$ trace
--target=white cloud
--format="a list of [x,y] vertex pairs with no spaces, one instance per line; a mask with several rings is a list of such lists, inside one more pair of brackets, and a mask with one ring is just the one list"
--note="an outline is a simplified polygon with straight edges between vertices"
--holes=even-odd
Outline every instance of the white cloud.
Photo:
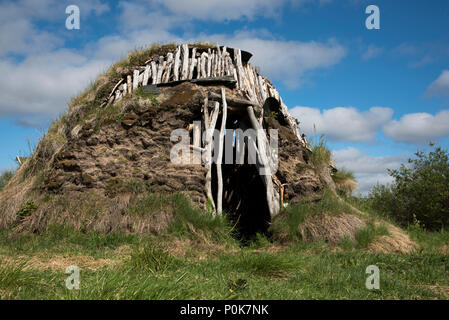
[[427,113],[418,113],[406,114],[398,121],[394,120],[386,124],[383,128],[385,135],[396,141],[412,143],[427,143],[432,140],[436,140],[440,138],[449,136],[449,110],[444,110],[434,115]]
[[[34,25],[38,22],[60,22],[62,28],[58,30],[64,30],[66,14],[65,9],[70,3],[66,1],[52,0],[43,0],[39,1],[29,0],[22,0],[18,1],[5,1],[0,4],[0,56],[7,54],[24,54],[29,55],[37,52],[48,51],[60,46],[64,43],[64,39],[56,33],[50,33],[47,31],[41,30]],[[99,15],[109,10],[108,5],[98,0],[79,0],[75,2],[80,9],[81,14],[85,18],[92,14]]]
[[443,70],[440,76],[428,87],[427,91],[427,95],[432,96],[449,96],[449,70]]
[[298,6],[308,3],[317,3],[323,5],[331,2],[331,0],[244,0],[229,0],[225,1],[219,0],[192,0],[188,1],[182,0],[150,0],[147,2],[154,4],[163,5],[171,14],[201,20],[217,21],[247,19],[251,20],[257,16],[270,17],[276,16],[285,5],[290,4]]
[[[216,42],[248,51],[254,54],[250,62],[254,65],[260,67],[261,73],[265,75],[271,80],[280,81],[290,88],[296,88],[301,85],[307,72],[318,69],[330,67],[340,62],[346,54],[346,49],[335,40],[331,39],[326,42],[321,42],[311,41],[307,42],[293,41],[283,41],[275,39],[268,32],[259,30],[249,31],[239,32],[233,35],[202,35],[197,38],[204,40],[211,39]],[[265,33],[264,39],[260,35]]]
[[389,108],[377,107],[373,107],[364,112],[359,112],[356,108],[350,107],[338,107],[321,111],[320,109],[314,108],[298,106],[290,109],[291,114],[300,121],[300,130],[308,135],[319,134],[324,134],[329,140],[340,141],[365,142],[374,140],[379,128],[390,120],[393,114],[393,110]]
[[369,45],[366,49],[366,50],[362,55],[362,59],[366,61],[374,58],[377,57],[383,53],[384,49],[373,45]]
[[6,59],[0,62],[0,73],[9,75],[0,79],[0,94],[2,98],[0,102],[0,116],[18,115],[24,118],[38,116],[42,117],[55,116],[66,109],[69,98],[84,89],[89,84],[89,80],[94,80],[95,76],[106,67],[109,62],[94,59],[90,60],[82,55],[66,50],[59,50],[28,57],[18,65]]
[[387,169],[396,169],[400,167],[400,165],[406,161],[406,157],[402,155],[375,157],[368,155],[360,150],[352,147],[349,147],[344,149],[333,151],[333,157],[338,168],[345,168],[353,172],[358,183],[358,190],[363,194],[367,194],[372,187],[378,183],[385,184],[393,182],[393,178],[388,175]]
[[[252,63],[261,67],[261,72],[272,80],[284,81],[287,85],[296,86],[300,84],[310,71],[331,66],[339,62],[345,55],[346,49],[335,40],[324,42],[314,42],[284,41],[276,39],[268,32],[262,30],[238,32],[232,35],[220,34],[195,34],[187,33],[181,37],[174,34],[171,30],[178,27],[185,28],[203,9],[207,13],[223,8],[221,2],[215,1],[200,4],[195,2],[188,4],[196,10],[184,13],[175,6],[176,1],[167,2],[170,13],[159,10],[152,11],[141,3],[135,4],[121,1],[119,20],[124,24],[119,34],[109,34],[77,50],[60,49],[64,43],[64,38],[56,33],[48,33],[36,27],[35,21],[60,19],[63,24],[65,17],[65,3],[54,0],[45,0],[40,7],[31,1],[1,4],[0,16],[4,16],[6,12],[17,19],[2,20],[0,27],[0,54],[25,54],[24,60],[20,60],[4,57],[0,62],[0,73],[9,75],[0,79],[0,116],[20,116],[19,123],[30,125],[37,122],[36,118],[49,118],[65,111],[69,99],[81,91],[114,61],[120,59],[133,49],[147,46],[152,43],[176,42],[208,40],[254,52]],[[236,11],[243,10],[239,17],[247,19],[250,14],[245,12],[247,6],[257,6],[256,15],[266,9],[279,6],[275,1],[252,1],[247,4],[241,1],[233,1],[229,7]],[[84,0],[78,2],[81,12],[101,14],[109,8],[99,0],[91,2]],[[6,36],[13,23],[17,24],[15,37]],[[230,10],[222,14],[221,18],[236,18]],[[187,2],[177,2],[182,8]],[[160,5],[159,1],[149,1]],[[299,5],[305,1],[296,1]],[[284,52],[281,59],[279,52]]]
[[[260,0],[222,2],[222,1],[196,1],[187,2],[175,0],[163,1],[170,10],[169,14],[162,12],[159,1],[153,0],[152,4],[157,3],[158,7],[152,8],[147,5],[124,2],[120,5],[123,10],[120,19],[124,28],[140,36],[121,35],[109,44],[114,47],[132,44],[136,46],[148,44],[147,38],[155,38],[159,41],[210,41],[242,49],[253,53],[252,64],[260,67],[263,74],[273,80],[279,80],[289,87],[296,88],[301,85],[307,72],[317,69],[330,67],[341,61],[346,54],[346,49],[334,39],[323,42],[310,41],[306,42],[294,41],[285,41],[277,39],[267,30],[254,30],[238,31],[233,34],[187,34],[183,37],[176,37],[168,31],[178,27],[186,29],[192,24],[192,19],[198,19],[203,20],[249,18],[245,11],[252,6],[262,9],[278,7],[293,1],[278,1]],[[295,0],[296,5],[311,1]],[[257,9],[250,14],[255,15],[259,14]]]

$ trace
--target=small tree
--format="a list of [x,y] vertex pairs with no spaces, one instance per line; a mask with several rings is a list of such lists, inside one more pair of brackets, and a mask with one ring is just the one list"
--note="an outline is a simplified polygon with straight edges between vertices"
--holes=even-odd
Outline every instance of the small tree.
[[[428,153],[419,151],[415,153],[416,159],[408,159],[409,166],[402,165],[398,170],[388,170],[390,175],[395,179],[394,183],[389,186],[376,186],[371,190],[370,197],[374,208],[383,213],[392,217],[400,223],[405,225],[418,222],[427,229],[432,230],[443,228],[449,226],[449,156],[448,151],[440,147],[436,147]],[[431,147],[435,146],[431,143]]]

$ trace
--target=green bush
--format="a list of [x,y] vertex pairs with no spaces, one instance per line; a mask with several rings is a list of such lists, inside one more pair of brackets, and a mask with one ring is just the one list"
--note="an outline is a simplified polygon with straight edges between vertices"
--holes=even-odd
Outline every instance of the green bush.
[[38,206],[32,201],[31,200],[27,201],[20,207],[18,212],[16,213],[17,215],[18,216],[22,218],[25,217],[30,216],[33,212],[37,210]]
[[0,176],[0,191],[5,187],[12,177],[13,177],[14,173],[13,171],[4,171]]
[[415,153],[416,159],[408,159],[409,166],[402,165],[398,170],[388,170],[390,175],[394,178],[393,184],[385,186],[383,185],[377,185],[371,191],[369,197],[371,204],[374,209],[387,216],[393,218],[399,223],[405,226],[419,223],[420,226],[428,230],[435,230],[447,227],[449,224],[449,156],[448,151],[440,147],[436,147],[428,153],[420,152]]

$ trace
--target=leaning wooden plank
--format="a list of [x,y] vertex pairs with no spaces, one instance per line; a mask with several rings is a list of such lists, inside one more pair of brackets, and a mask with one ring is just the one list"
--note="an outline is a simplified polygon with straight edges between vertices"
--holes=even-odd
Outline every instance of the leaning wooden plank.
[[158,69],[157,76],[156,80],[157,78],[156,84],[162,83],[162,75],[166,65],[166,61],[165,61],[163,56],[160,56],[159,60],[159,64]]
[[189,68],[189,49],[187,44],[183,44],[185,45],[182,45],[182,63],[181,80],[185,80],[188,78]]
[[235,67],[233,65],[232,70],[232,74],[236,82],[236,88],[239,89],[240,89],[239,81],[237,80],[239,80],[237,72]]
[[244,67],[250,87],[249,88],[250,92],[250,96],[251,96],[253,101],[257,101],[256,95],[255,92],[255,86],[254,82],[253,75],[250,69],[249,64],[247,64],[245,68]]
[[261,176],[265,184],[266,188],[266,193],[267,201],[271,217],[276,216],[279,212],[280,209],[279,196],[273,185],[271,167],[270,169],[269,161],[267,157],[266,142],[266,136],[257,119],[251,106],[247,107],[248,114],[252,127],[256,130],[257,136],[258,158],[261,166],[260,171]]
[[176,50],[174,60],[174,68],[173,72],[174,76],[174,81],[178,81],[179,79],[179,72],[180,62],[181,48],[179,45],[178,48]]
[[204,112],[204,120],[206,125],[206,129],[205,146],[206,151],[204,154],[205,158],[204,160],[206,171],[206,193],[209,200],[215,213],[216,208],[212,192],[212,151],[213,143],[212,139],[214,131],[218,117],[219,109],[219,103],[215,101],[215,105],[209,121],[208,108],[208,101],[206,97],[205,101]]
[[217,76],[221,76],[221,65],[222,55],[220,49],[217,44],[217,63],[216,61],[217,67]]
[[232,75],[232,71],[231,68],[232,64],[232,60],[231,60],[229,52],[226,52],[225,63],[225,67],[226,73],[224,74],[228,76]]
[[222,51],[221,54],[221,67],[220,65],[221,71],[220,76],[224,76],[225,74],[225,67],[224,69],[226,56],[227,50],[227,48],[228,47],[224,46]]
[[152,84],[156,84],[157,80],[157,74],[158,70],[156,62],[154,60],[151,62],[152,74]]
[[108,98],[109,99],[112,95],[116,93],[116,91],[119,86],[124,80],[123,78],[119,80],[112,90]]
[[205,76],[210,77],[211,77],[212,63],[211,65],[212,61],[212,56],[211,51],[212,50],[208,49],[207,66],[207,75]]
[[193,132],[193,145],[199,147],[200,147],[200,130],[201,130],[200,126],[200,122],[198,121],[194,121]]
[[139,80],[139,70],[134,70],[133,75],[133,85],[132,89],[133,91],[137,89],[138,88]]
[[220,216],[222,213],[223,189],[222,163],[223,151],[224,147],[223,142],[224,144],[224,136],[227,117],[227,107],[225,89],[223,88],[221,89],[222,97],[222,107],[223,105],[222,113],[222,117],[218,149],[218,156],[216,161],[217,169],[217,180],[218,184],[217,193],[217,212]]
[[213,50],[212,52],[211,65],[211,76],[214,77],[216,76],[216,54]]
[[258,76],[259,80],[260,90],[262,95],[262,99],[264,103],[268,96],[266,88],[265,80],[260,75]]
[[131,93],[132,91],[132,78],[129,74],[127,77],[127,85],[128,93]]
[[165,83],[169,82],[170,80],[172,64],[173,64],[173,53],[168,53],[167,56],[166,67],[165,65],[164,72],[162,78],[162,82]]
[[148,82],[150,76],[151,66],[149,65],[148,64],[145,68],[142,84],[144,86],[145,86],[149,83]]
[[192,51],[192,56],[189,68],[189,72],[188,79],[193,79],[193,74],[196,62],[196,48],[193,48]]
[[208,59],[206,51],[201,54],[201,78],[205,78],[207,77],[206,64],[207,59]]
[[[208,107],[209,103],[208,101],[208,97],[206,96],[203,107],[203,118],[205,130],[205,136],[203,140],[204,142],[205,155],[204,156],[206,157],[205,162],[204,160],[206,172],[206,186],[205,184],[206,194],[208,199],[212,204],[213,202],[213,198],[211,188],[211,171],[210,158],[207,158],[208,156],[209,140],[208,132],[209,128],[209,116]],[[214,210],[215,210],[215,206],[213,205]]]

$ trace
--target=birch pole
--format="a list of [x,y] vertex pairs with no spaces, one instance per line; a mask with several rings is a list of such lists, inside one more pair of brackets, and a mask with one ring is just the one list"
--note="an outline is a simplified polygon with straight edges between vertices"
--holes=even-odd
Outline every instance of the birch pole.
[[148,82],[150,76],[151,66],[149,65],[148,64],[145,68],[143,79],[143,86],[145,86],[149,83]]
[[181,49],[178,45],[178,47],[175,53],[174,64],[174,72],[173,70],[174,77],[174,81],[178,81],[179,79],[179,73],[180,59]]
[[205,101],[204,110],[205,134],[205,150],[206,150],[204,154],[205,158],[204,160],[206,169],[206,191],[207,197],[211,203],[214,211],[214,213],[216,209],[212,193],[212,139],[218,117],[219,109],[219,103],[215,102],[214,108],[212,111],[211,118],[209,118],[208,109],[208,98],[206,97]]
[[139,70],[134,70],[133,75],[133,85],[132,90],[134,91],[138,88],[139,80]]
[[270,164],[266,152],[267,142],[266,136],[257,119],[251,106],[247,106],[247,110],[253,129],[255,129],[257,134],[258,159],[262,168],[262,172],[260,172],[263,180],[266,187],[266,196],[269,209],[271,217],[275,216],[279,213],[280,207],[279,199],[279,195],[274,188],[273,184]]
[[185,45],[182,45],[182,65],[181,80],[185,80],[188,78],[189,70],[189,49],[187,44],[183,44]]
[[211,51],[212,50],[208,49],[207,67],[207,77],[211,77],[212,61],[212,56]]
[[227,106],[225,90],[224,88],[221,89],[222,99],[222,103],[223,107],[222,112],[222,119],[219,139],[218,154],[216,162],[217,168],[217,180],[218,184],[217,193],[217,212],[220,216],[222,213],[223,189],[222,165],[224,134],[226,124],[227,116]]
[[152,84],[156,84],[157,78],[157,65],[155,61],[153,61],[151,62],[152,74]]
[[189,69],[188,79],[193,79],[193,74],[196,62],[196,48],[193,48],[192,51],[192,56]]
[[173,62],[173,55],[172,53],[168,53],[167,56],[167,61],[164,73],[162,78],[162,82],[165,83],[170,81],[171,71],[172,66]]
[[129,95],[132,91],[132,78],[129,74],[127,77],[127,88]]

